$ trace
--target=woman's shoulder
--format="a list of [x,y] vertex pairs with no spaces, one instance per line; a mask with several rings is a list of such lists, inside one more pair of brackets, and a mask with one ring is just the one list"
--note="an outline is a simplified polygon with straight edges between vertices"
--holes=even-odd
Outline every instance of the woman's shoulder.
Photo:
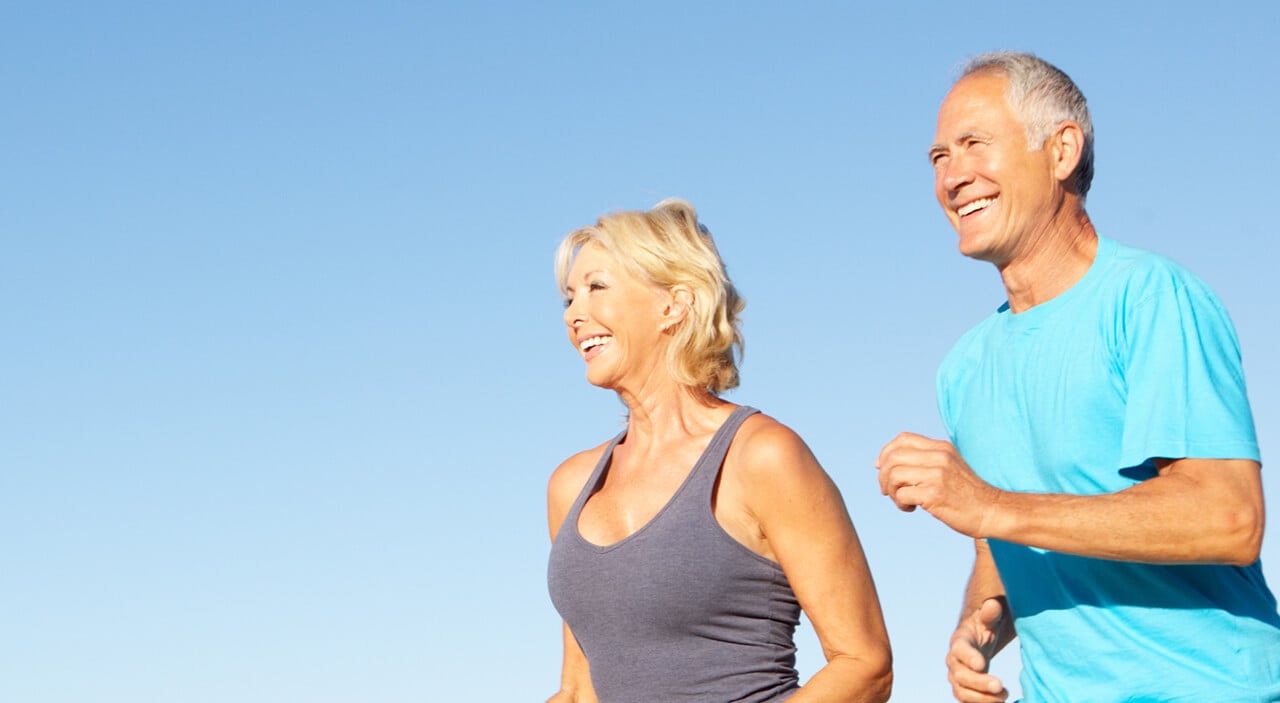
[[730,450],[723,467],[722,486],[729,484],[748,512],[763,524],[777,519],[790,520],[790,506],[809,505],[823,497],[838,496],[838,490],[803,439],[789,426],[770,416],[758,414],[751,417],[744,423]]
[[749,473],[763,472],[777,476],[778,470],[802,470],[816,465],[811,452],[802,438],[789,426],[762,412],[758,412],[744,421],[731,447],[729,458],[742,470]]
[[756,412],[744,420],[734,440],[750,444],[759,448],[783,449],[798,444],[803,445],[803,440],[792,428],[765,412],[757,410]]
[[549,493],[553,495],[567,493],[572,494],[570,500],[577,495],[585,484],[612,440],[609,440],[591,448],[578,452],[561,462],[553,471],[549,480]]
[[610,443],[607,441],[597,446],[577,453],[560,463],[552,473],[548,483],[547,500],[549,525],[553,539],[569,510],[583,489],[593,470]]

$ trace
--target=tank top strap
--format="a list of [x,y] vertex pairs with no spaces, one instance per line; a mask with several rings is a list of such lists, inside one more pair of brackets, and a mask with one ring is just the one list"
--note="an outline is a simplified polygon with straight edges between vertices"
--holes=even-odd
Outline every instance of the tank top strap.
[[627,430],[623,429],[609,442],[593,470],[567,514],[563,524],[572,525],[577,524],[579,514],[588,499],[598,488],[606,468],[611,464],[612,456],[615,446],[627,435]]
[[736,408],[717,431],[696,464],[689,479],[691,489],[690,493],[697,495],[700,503],[702,497],[708,495],[718,477],[728,450],[739,428],[748,417],[759,412],[756,408],[743,405]]

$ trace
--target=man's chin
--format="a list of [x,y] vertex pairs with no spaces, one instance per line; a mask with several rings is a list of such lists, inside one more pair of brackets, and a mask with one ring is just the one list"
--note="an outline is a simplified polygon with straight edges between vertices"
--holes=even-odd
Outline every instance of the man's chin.
[[968,238],[962,235],[959,239],[957,245],[958,251],[965,257],[981,261],[986,261],[990,262],[993,253],[987,244],[974,238]]

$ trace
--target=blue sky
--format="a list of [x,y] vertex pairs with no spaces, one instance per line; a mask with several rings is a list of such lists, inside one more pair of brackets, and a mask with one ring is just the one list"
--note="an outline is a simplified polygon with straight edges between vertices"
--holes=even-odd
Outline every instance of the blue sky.
[[[561,236],[604,212],[683,196],[697,206],[747,301],[743,385],[728,398],[760,407],[800,432],[838,483],[866,545],[896,651],[896,702],[945,699],[943,656],[970,561],[969,544],[922,514],[900,514],[878,491],[872,463],[882,444],[903,429],[939,435],[932,374],[953,340],[1003,300],[994,269],[962,258],[933,197],[926,155],[937,106],[964,57],[997,47],[1035,51],[1069,72],[1090,99],[1097,131],[1097,175],[1088,208],[1101,234],[1184,262],[1219,292],[1237,324],[1264,459],[1280,434],[1272,144],[1280,10],[1272,3],[1223,3],[1207,13],[1110,2],[1048,7],[911,2],[865,10],[846,3],[286,3],[6,3],[0,28],[0,150],[0,330],[0,699],[30,702],[543,700],[558,684],[559,621],[545,593],[545,478],[560,460],[617,432],[623,410],[613,395],[590,386],[564,337],[550,257]],[[808,625],[800,633],[802,675],[814,672],[821,657]],[[1263,547],[1267,578],[1280,585],[1280,544],[1272,534]],[[1269,503],[1280,506],[1280,483],[1266,475]],[[1006,654],[996,670],[1015,678],[1017,659]]]

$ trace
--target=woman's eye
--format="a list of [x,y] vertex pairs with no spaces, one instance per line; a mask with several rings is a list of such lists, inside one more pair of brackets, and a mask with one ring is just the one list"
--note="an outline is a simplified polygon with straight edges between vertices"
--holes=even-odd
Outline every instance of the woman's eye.
[[596,282],[592,281],[594,282],[589,283],[589,290],[602,290],[606,288],[604,284],[600,282]]
[[571,305],[574,299],[570,297],[565,297],[561,300],[565,309],[568,309]]

